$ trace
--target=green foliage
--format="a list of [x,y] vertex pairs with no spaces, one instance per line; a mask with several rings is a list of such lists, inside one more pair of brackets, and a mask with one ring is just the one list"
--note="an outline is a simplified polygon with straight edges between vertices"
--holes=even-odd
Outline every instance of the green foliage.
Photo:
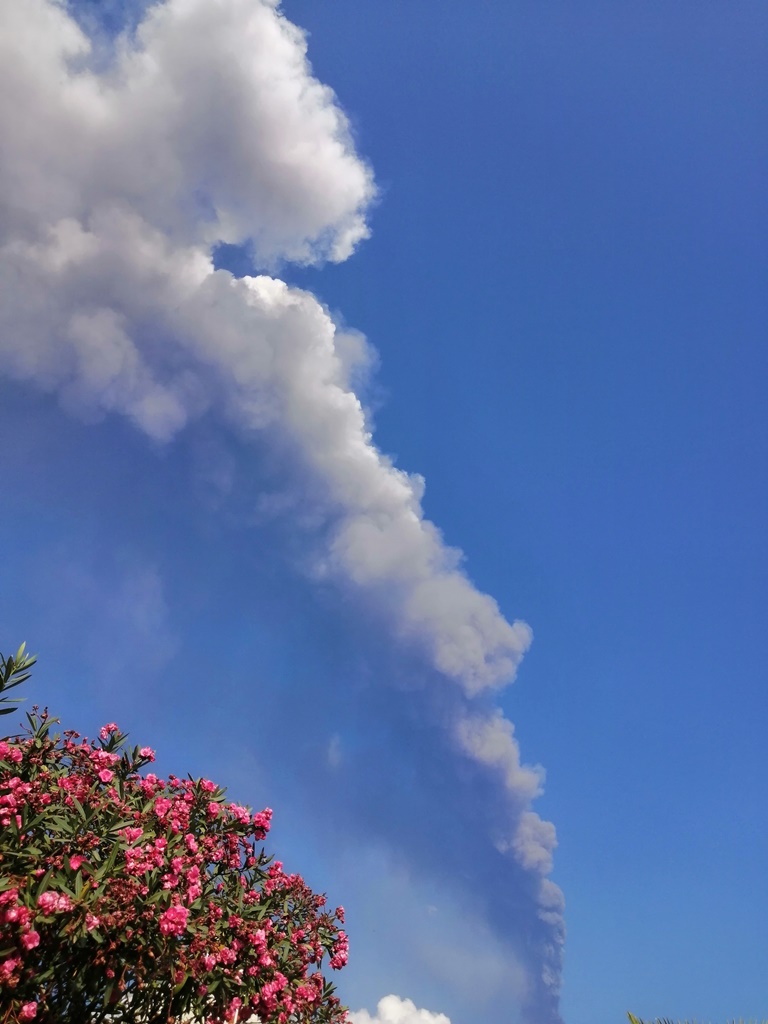
[[[315,894],[298,874],[289,874],[261,845],[270,828],[271,809],[258,812],[226,800],[224,790],[208,779],[161,778],[143,771],[156,757],[151,747],[128,748],[116,723],[105,724],[93,742],[72,731],[53,733],[54,719],[33,707],[24,733],[0,740],[0,1024],[176,1024],[192,1021],[209,1024],[241,1024],[255,1014],[263,1024],[345,1024],[347,1015],[322,971],[326,960],[333,971],[345,966],[348,953],[343,907],[329,912],[324,896]],[[2,690],[26,681],[33,661],[22,646],[14,657],[0,657]]]
[[[0,695],[17,686],[28,679],[31,673],[29,671],[36,661],[36,657],[26,653],[26,644],[22,643],[15,655],[5,658],[0,652]],[[22,702],[25,698],[9,698],[5,696],[0,696],[0,715],[6,715],[12,713],[17,705]]]

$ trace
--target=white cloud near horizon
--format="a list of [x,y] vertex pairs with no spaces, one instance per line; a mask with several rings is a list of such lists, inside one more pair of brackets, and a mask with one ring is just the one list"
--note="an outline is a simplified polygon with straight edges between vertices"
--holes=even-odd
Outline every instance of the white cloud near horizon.
[[388,995],[378,1002],[375,1017],[365,1010],[350,1012],[350,1021],[354,1024],[451,1024],[450,1019],[444,1014],[417,1008],[411,1000],[401,998],[396,995]]
[[[168,443],[189,424],[212,415],[243,436],[275,439],[309,478],[324,541],[314,569],[372,598],[403,643],[419,648],[437,672],[455,682],[466,701],[510,682],[532,636],[526,623],[506,621],[494,599],[478,591],[462,569],[461,555],[422,514],[423,480],[402,471],[374,445],[365,411],[352,385],[369,356],[359,336],[340,333],[326,309],[312,295],[265,275],[237,279],[212,264],[217,243],[249,244],[258,266],[344,260],[367,235],[366,211],[376,194],[371,170],[355,151],[347,120],[330,89],[312,77],[303,33],[283,17],[275,0],[166,0],[150,8],[135,35],[118,40],[113,62],[98,71],[90,67],[91,43],[56,0],[0,4],[0,372],[58,395],[65,408],[90,419],[118,412],[157,443]],[[540,789],[540,774],[523,766],[511,725],[496,712],[472,710],[452,726],[454,742],[464,756],[498,774],[509,799],[511,833],[504,848],[543,886],[551,866],[554,829],[527,808]],[[560,923],[552,923],[553,941],[547,944],[547,989],[556,1000]],[[552,900],[540,909],[555,915]]]

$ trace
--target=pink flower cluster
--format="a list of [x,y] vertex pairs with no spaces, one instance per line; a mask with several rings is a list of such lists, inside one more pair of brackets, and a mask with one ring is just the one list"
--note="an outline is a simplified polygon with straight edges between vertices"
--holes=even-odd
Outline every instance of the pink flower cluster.
[[14,745],[10,745],[5,741],[0,741],[0,759],[9,761],[16,764],[20,763],[23,758],[23,753],[20,747]]
[[38,897],[38,906],[44,914],[49,914],[70,911],[73,905],[69,896],[64,893],[58,893],[51,890],[46,890]]
[[167,935],[182,935],[186,929],[189,912],[187,908],[177,904],[171,906],[162,913],[159,918],[159,927],[162,934]]
[[287,1024],[292,1020],[341,1024],[348,1018],[320,970],[326,957],[334,970],[347,964],[348,946],[341,907],[333,914],[324,910],[325,900],[257,846],[269,832],[273,812],[268,808],[254,814],[245,806],[225,801],[224,792],[208,779],[164,779],[137,771],[155,756],[147,746],[128,754],[116,723],[106,724],[93,744],[72,733],[52,737],[46,714],[30,718],[31,736],[0,741],[0,825],[16,827],[0,829],[0,862],[3,866],[0,896],[0,947],[9,951],[0,965],[0,1020],[33,1020],[48,1024],[75,977],[93,993],[94,1006],[102,1007],[128,989],[137,1020],[161,1014],[178,1019],[186,1013],[212,1024],[223,1024],[255,1014],[266,1024]]
[[342,930],[340,930],[336,941],[333,946],[332,955],[330,959],[330,966],[336,970],[343,968],[347,964],[348,960],[349,944],[347,934]]

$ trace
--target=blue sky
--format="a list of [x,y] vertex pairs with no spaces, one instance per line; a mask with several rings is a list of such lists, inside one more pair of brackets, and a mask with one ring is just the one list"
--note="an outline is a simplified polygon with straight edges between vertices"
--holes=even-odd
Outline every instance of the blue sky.
[[[718,1020],[766,1015],[768,927],[764,627],[768,599],[766,362],[766,10],[762,4],[460,4],[285,0],[283,15],[306,31],[312,72],[337,98],[310,83],[297,36],[256,0],[165,0],[134,53],[113,57],[111,37],[142,5],[70,5],[96,41],[90,56],[60,6],[31,0],[0,14],[3,152],[0,156],[0,393],[3,573],[0,600],[4,651],[25,639],[41,658],[30,695],[85,732],[112,718],[159,751],[162,770],[208,774],[254,805],[275,807],[274,849],[348,910],[352,958],[338,985],[362,1024],[497,1024],[620,1021],[626,1013]],[[559,1009],[556,1004],[559,910],[541,897],[543,880],[563,889],[567,932]],[[267,272],[303,293],[239,285],[230,278]],[[558,830],[551,875],[546,862],[552,833],[530,834],[531,812]],[[523,764],[544,766],[544,794],[516,760],[519,741]],[[363,401],[376,449],[366,439],[351,394]]]

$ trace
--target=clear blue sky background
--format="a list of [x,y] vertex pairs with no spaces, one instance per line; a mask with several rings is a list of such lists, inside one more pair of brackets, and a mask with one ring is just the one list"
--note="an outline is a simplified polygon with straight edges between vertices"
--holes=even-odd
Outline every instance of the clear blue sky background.
[[[281,277],[311,291],[373,343],[381,359],[370,392],[378,447],[426,478],[425,512],[466,555],[469,575],[511,617],[530,622],[536,638],[501,706],[515,723],[525,760],[547,768],[546,794],[535,805],[559,832],[553,879],[565,890],[567,935],[562,1014],[568,1024],[620,1021],[625,1013],[718,1020],[768,1015],[768,811],[766,620],[768,607],[767,212],[768,8],[762,3],[477,3],[284,0],[284,14],[307,31],[314,74],[334,89],[381,189],[369,239],[348,262],[316,269],[281,268]],[[160,750],[163,770],[211,774],[243,800],[276,808],[274,842],[284,860],[350,908],[351,963],[339,984],[355,1009],[393,991],[460,1024],[491,1024],[492,1016],[472,1016],[472,983],[484,976],[469,956],[430,965],[425,949],[439,948],[440,914],[462,918],[428,870],[430,847],[411,874],[407,850],[427,841],[415,826],[446,800],[440,763],[413,755],[422,726],[395,706],[409,674],[377,622],[342,593],[294,571],[298,542],[290,525],[255,522],[252,508],[281,472],[274,455],[215,430],[193,430],[171,446],[155,447],[118,417],[90,425],[63,412],[54,397],[4,379],[0,384],[2,480],[0,614],[3,651],[25,638],[41,656],[33,696],[87,732],[111,717]],[[342,799],[316,765],[335,735],[370,769]],[[243,251],[228,249],[217,258],[237,274],[252,269]],[[397,839],[382,840],[376,802],[391,825],[405,805]],[[219,474],[235,473],[238,485],[226,502],[214,496]],[[467,932],[482,956],[484,929]]]

